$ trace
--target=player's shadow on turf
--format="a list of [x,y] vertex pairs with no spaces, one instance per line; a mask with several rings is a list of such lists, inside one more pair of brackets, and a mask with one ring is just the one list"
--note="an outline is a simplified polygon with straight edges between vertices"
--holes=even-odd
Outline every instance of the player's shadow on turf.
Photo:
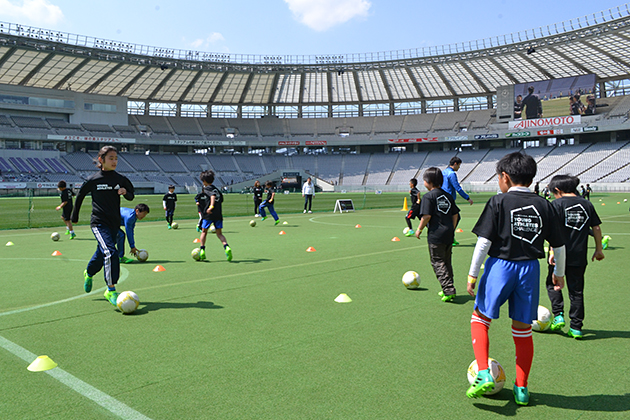
[[[616,395],[605,395],[601,394],[597,395],[568,396],[555,394],[548,394],[535,392],[530,395],[529,406],[545,406],[562,409],[589,412],[612,412],[617,413],[630,411],[630,394]],[[506,405],[500,406],[488,405],[481,402],[473,403],[477,408],[506,416],[515,416],[520,407],[514,401],[511,389],[504,388],[500,393],[486,398],[499,401],[505,401]]]
[[[580,341],[614,338],[623,338],[630,339],[630,331],[622,331],[600,330],[583,330],[584,337]],[[573,337],[565,337],[573,339]]]
[[132,265],[136,266],[139,265],[143,265],[162,264],[169,264],[184,263],[187,261],[179,260],[154,260],[153,259],[143,262],[139,262],[135,261],[131,263],[127,264],[121,264],[121,266],[126,265]]
[[202,309],[223,309],[223,306],[217,305],[213,302],[206,301],[188,302],[146,302],[142,301],[140,306],[135,312],[129,315],[142,315],[159,310],[166,309],[187,309],[191,308]]
[[271,261],[270,259],[262,258],[257,258],[255,259],[244,259],[234,260],[229,263],[234,264],[245,263],[254,264]]

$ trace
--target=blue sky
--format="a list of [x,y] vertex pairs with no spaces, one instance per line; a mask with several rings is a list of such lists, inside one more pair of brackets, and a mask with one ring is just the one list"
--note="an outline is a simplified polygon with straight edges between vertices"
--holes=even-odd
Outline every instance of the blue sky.
[[111,40],[178,49],[243,54],[307,55],[322,54],[362,53],[426,47],[469,41],[531,29],[595,13],[622,5],[620,0],[585,1],[531,0],[526,2],[510,0],[447,1],[404,0],[184,0],[173,1],[118,0],[0,0],[0,20]]

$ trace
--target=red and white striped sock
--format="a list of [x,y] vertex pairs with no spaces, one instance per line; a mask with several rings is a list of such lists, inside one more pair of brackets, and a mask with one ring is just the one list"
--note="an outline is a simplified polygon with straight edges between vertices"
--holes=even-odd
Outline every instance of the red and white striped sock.
[[528,382],[528,378],[533,360],[534,350],[532,332],[531,327],[524,329],[518,329],[512,326],[512,334],[515,345],[516,365],[516,386],[521,387],[526,387]]
[[491,321],[482,318],[473,313],[471,320],[471,334],[472,344],[479,371],[488,369],[489,343],[488,331]]

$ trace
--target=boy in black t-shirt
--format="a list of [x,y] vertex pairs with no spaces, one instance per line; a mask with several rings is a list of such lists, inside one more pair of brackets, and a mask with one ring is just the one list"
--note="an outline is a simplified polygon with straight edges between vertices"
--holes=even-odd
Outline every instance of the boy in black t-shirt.
[[222,211],[223,196],[221,192],[213,183],[215,176],[214,171],[208,170],[200,173],[200,178],[203,184],[203,191],[195,197],[199,212],[202,215],[201,226],[202,231],[200,237],[201,245],[200,260],[206,260],[205,246],[208,230],[212,224],[214,224],[217,238],[222,242],[227,260],[231,261],[233,256],[232,251],[227,242],[225,237],[222,233],[223,222]]
[[416,178],[412,178],[409,183],[410,189],[410,196],[411,208],[405,217],[405,220],[409,229],[409,230],[405,235],[409,237],[415,235],[412,227],[411,220],[420,217],[420,193],[416,186],[418,182]]
[[488,201],[473,230],[478,237],[469,272],[467,290],[471,296],[475,296],[474,289],[481,266],[488,254],[484,272],[479,282],[479,288],[471,321],[471,334],[472,344],[479,371],[473,383],[466,392],[468,398],[478,398],[487,391],[494,389],[494,380],[488,367],[489,342],[488,331],[492,319],[497,319],[502,305],[509,300],[509,315],[512,320],[512,332],[516,356],[516,379],[513,389],[516,404],[527,405],[529,401],[528,380],[534,353],[531,324],[536,319],[539,297],[540,267],[537,259],[544,258],[543,241],[547,240],[556,252],[556,265],[552,280],[555,289],[559,290],[564,286],[565,242],[559,215],[547,200],[531,192],[529,188],[537,171],[536,161],[530,156],[516,152],[502,157],[496,167],[501,194],[496,195]]
[[448,302],[453,300],[456,294],[454,283],[452,263],[452,250],[454,236],[459,210],[450,194],[442,190],[443,178],[442,172],[439,168],[431,167],[424,172],[423,176],[424,184],[429,192],[425,194],[420,204],[419,212],[421,216],[420,223],[415,235],[419,239],[422,230],[428,225],[427,239],[431,263],[437,278],[441,285],[442,289],[438,294],[443,302]]
[[[571,304],[569,315],[571,320],[568,335],[577,339],[582,339],[582,328],[584,317],[583,293],[584,287],[584,274],[588,263],[587,252],[589,229],[592,228],[596,250],[592,257],[592,261],[596,260],[600,261],[604,259],[602,243],[601,221],[592,203],[579,196],[577,189],[579,178],[568,175],[556,175],[551,180],[549,186],[556,199],[551,203],[563,219],[562,227],[566,240],[566,283]],[[552,311],[555,316],[550,329],[556,331],[560,330],[565,326],[563,294],[561,290],[555,290],[552,279],[555,262],[553,250],[550,250],[548,273],[546,284],[548,295],[552,305]]]
[[62,210],[62,215],[61,217],[65,224],[67,229],[65,234],[70,236],[70,240],[74,239],[76,235],[73,229],[71,218],[72,213],[73,209],[73,204],[72,200],[73,194],[72,190],[68,189],[65,180],[58,181],[58,189],[60,192],[61,204],[55,208],[57,211]]
[[260,212],[259,207],[262,202],[262,197],[264,189],[263,188],[258,180],[256,180],[253,189],[253,197],[254,205],[255,217],[260,217]]
[[267,181],[265,186],[267,187],[265,191],[267,195],[266,199],[260,204],[259,208],[262,222],[266,219],[266,215],[265,208],[267,209],[275,221],[275,225],[279,225],[279,217],[276,212],[274,208],[275,202],[275,193],[273,189],[273,185],[271,181]]
[[165,211],[165,215],[168,226],[168,230],[172,228],[174,213],[176,205],[177,197],[176,193],[174,192],[175,186],[170,184],[168,188],[168,192],[163,197],[163,207]]

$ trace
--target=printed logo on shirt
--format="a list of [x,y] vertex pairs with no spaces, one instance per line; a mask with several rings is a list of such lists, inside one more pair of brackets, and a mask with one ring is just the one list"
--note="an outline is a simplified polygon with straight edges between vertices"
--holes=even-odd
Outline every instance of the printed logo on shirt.
[[580,231],[586,224],[589,219],[588,214],[581,204],[576,204],[576,205],[569,207],[565,209],[565,226],[572,229]]
[[119,184],[117,184],[114,188],[114,189],[119,190],[121,188]]
[[113,188],[110,185],[106,184],[97,184],[97,190],[110,190]]
[[532,205],[523,207],[511,211],[511,226],[512,236],[528,243],[532,244],[542,232],[543,222],[542,224],[542,219],[537,209]]
[[451,208],[451,204],[447,197],[444,195],[440,195],[436,200],[437,206],[437,210],[442,213],[444,214],[448,214]]

